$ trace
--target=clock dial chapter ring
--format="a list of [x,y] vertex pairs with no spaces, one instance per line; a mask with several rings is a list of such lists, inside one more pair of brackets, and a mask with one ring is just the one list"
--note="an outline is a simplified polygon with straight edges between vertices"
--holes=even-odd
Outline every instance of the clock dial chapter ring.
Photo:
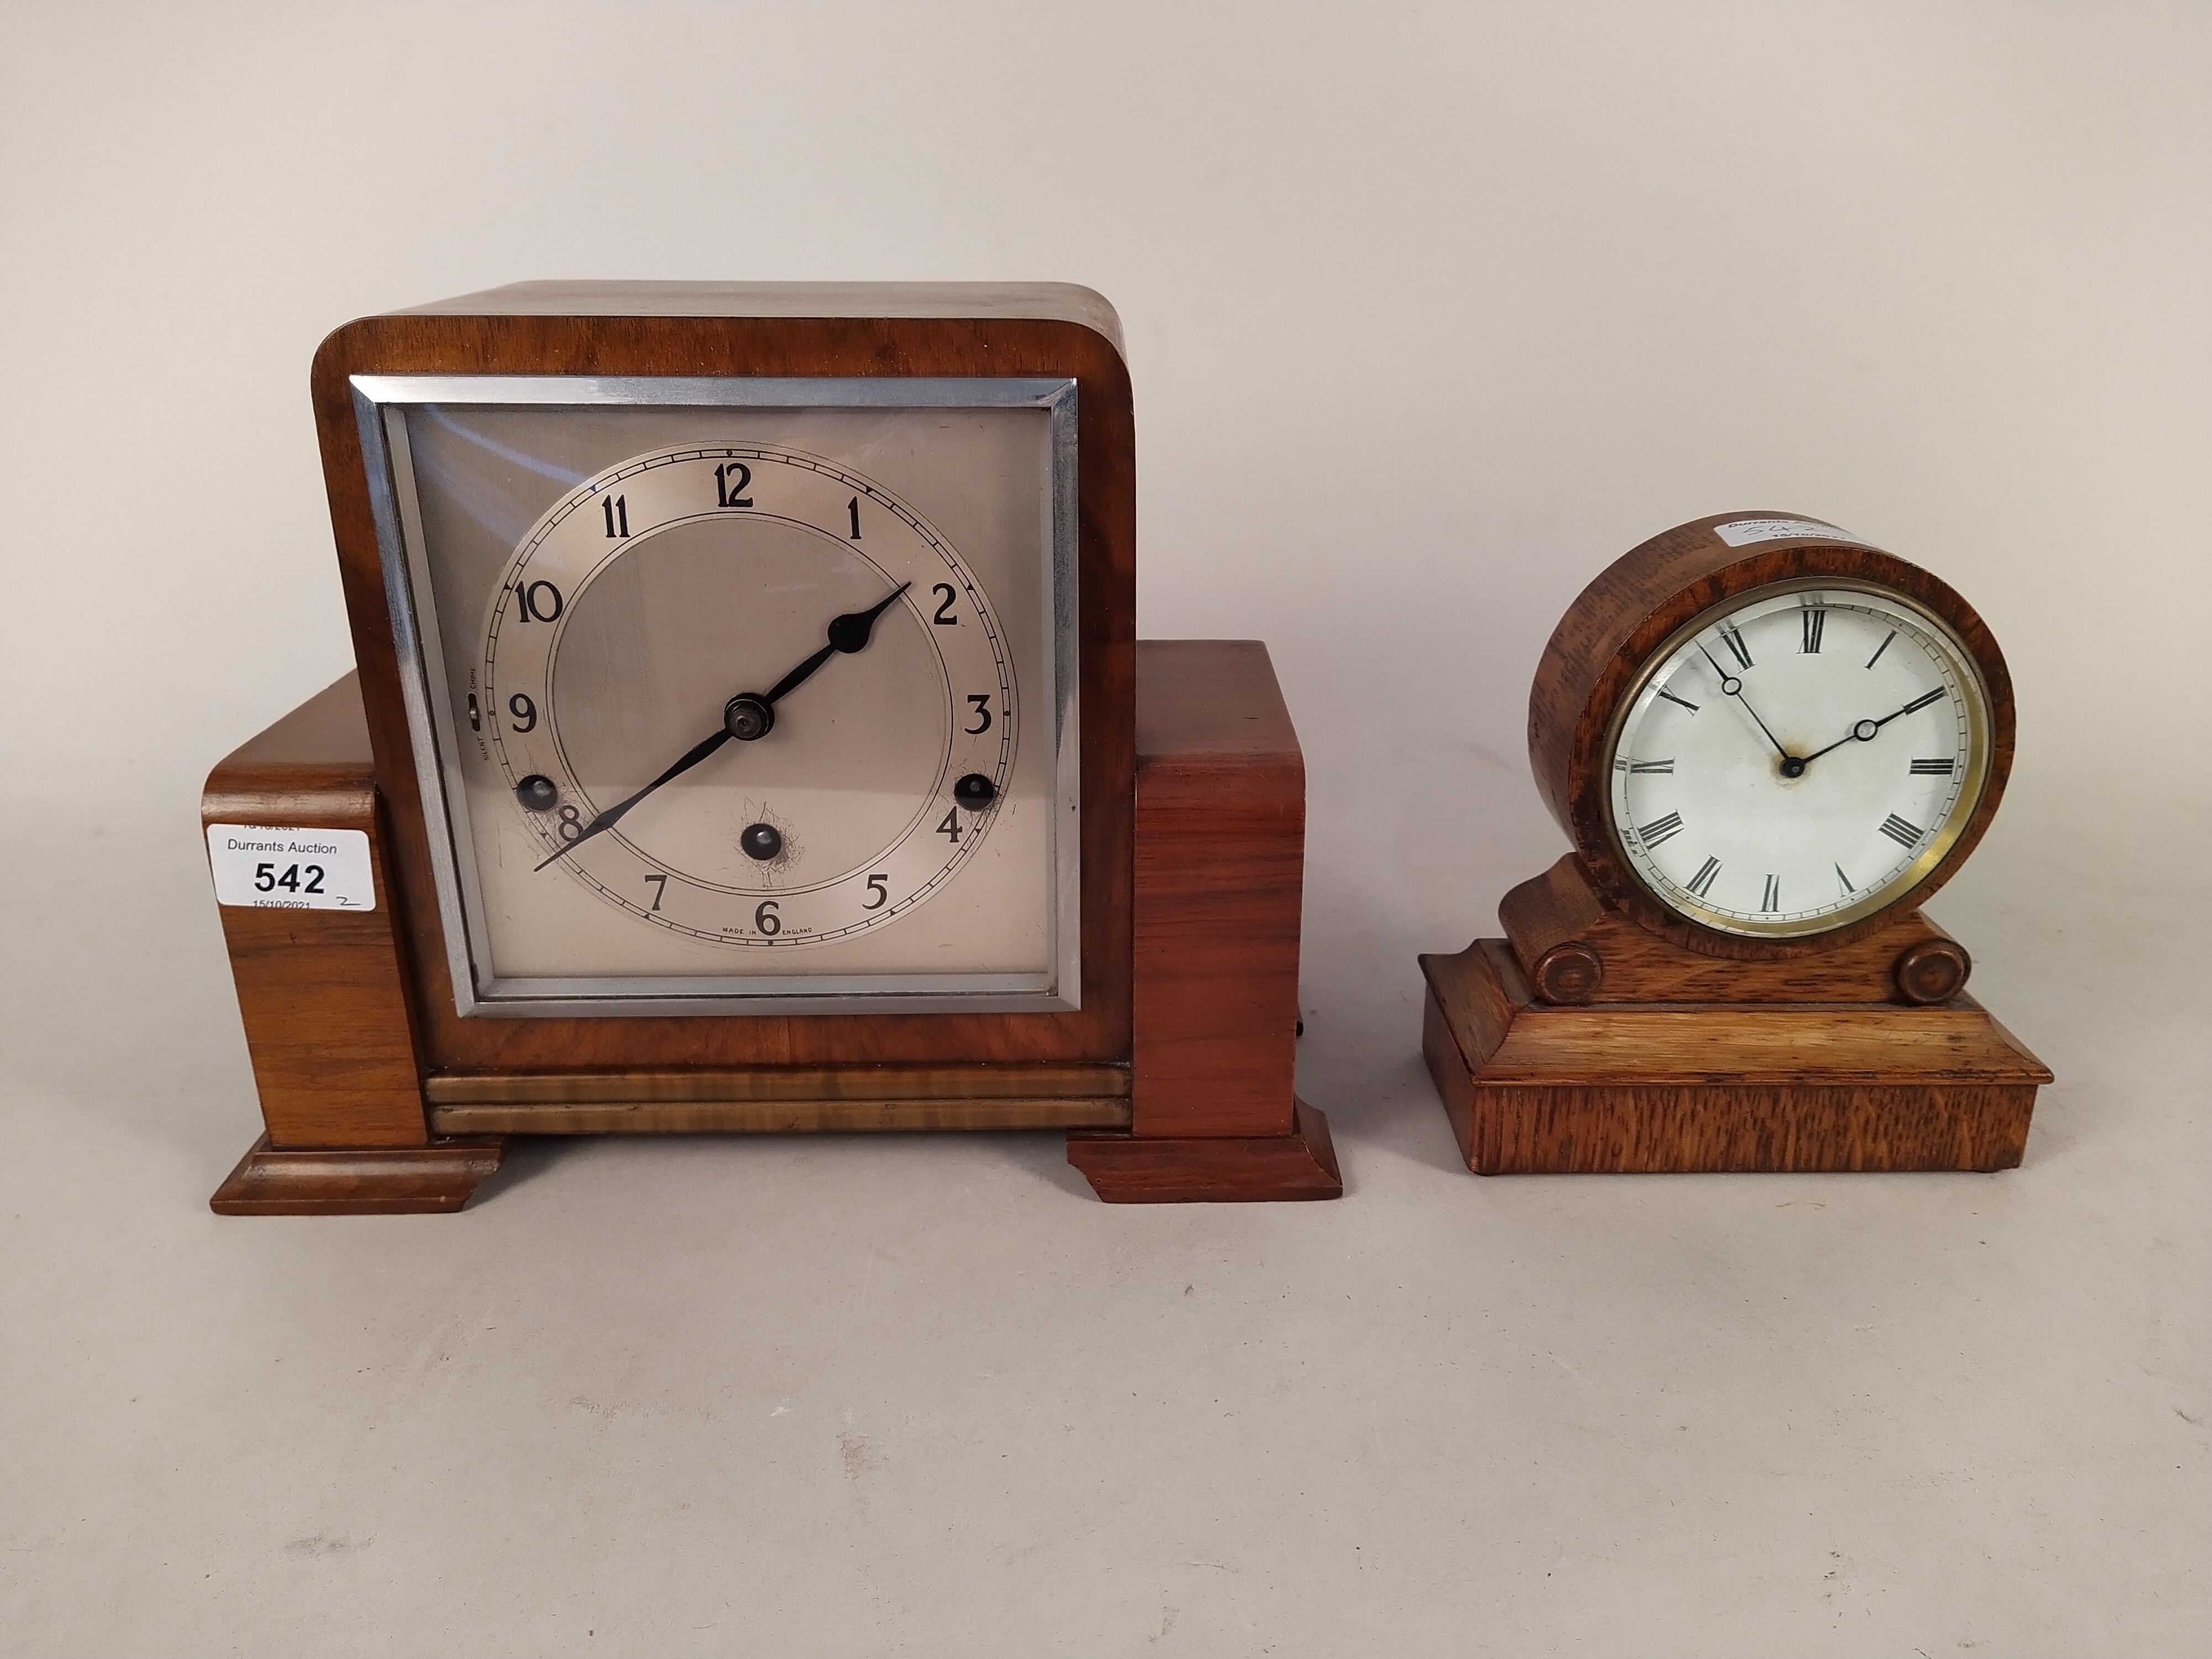
[[1865,585],[1820,580],[1782,583],[1736,596],[1695,618],[1653,654],[1643,677],[1623,701],[1608,737],[1607,830],[1621,860],[1653,899],[1694,923],[1723,933],[1784,941],[1824,933],[1887,909],[1941,865],[1972,815],[1989,769],[1988,696],[1969,654],[1939,619],[1891,593]]
[[[1655,936],[1708,957],[1774,961],[1827,951],[1865,937],[1936,890],[1976,845],[2002,799],[2013,750],[2014,715],[2009,672],[1988,627],[1958,593],[1929,572],[1842,532],[1730,543],[1719,532],[1748,520],[1796,522],[1796,515],[1739,513],[1690,522],[1647,540],[1600,573],[1564,615],[1540,661],[1529,695],[1529,756],[1539,789],[1604,902]],[[1663,773],[1637,771],[1634,807],[1616,797],[1614,761],[1647,767],[1686,757],[1650,752],[1622,734],[1657,685],[1707,707],[1692,723],[1711,737],[1726,732],[1741,746],[1728,760],[1763,789],[1826,790],[1871,755],[1888,763],[1891,744],[1926,716],[1924,708],[1879,726],[1870,740],[1857,736],[1863,724],[1899,714],[1911,696],[1807,713],[1770,671],[1775,652],[1744,639],[1755,665],[1741,665],[1716,626],[1761,597],[1825,591],[1859,593],[1903,610],[1922,631],[1946,642],[1979,738],[1953,754],[1958,805],[1938,823],[1886,805],[1864,829],[1896,856],[1864,872],[1834,859],[1822,867],[1838,902],[1847,879],[1863,897],[1815,916],[1802,879],[1767,885],[1787,872],[1762,860],[1753,870],[1717,848],[1701,848],[1680,872],[1640,870],[1616,822],[1666,837],[1668,812],[1680,810],[1682,827],[1661,849],[1670,858],[1690,852],[1692,813],[1680,801],[1643,812]],[[1940,760],[1932,749],[1896,756],[1906,793],[1934,787],[1910,762]],[[1662,667],[1686,647],[1695,653],[1704,697]],[[1936,831],[1911,851],[1879,836],[1893,809],[1905,829]],[[1723,691],[1698,641],[1748,696],[1758,719]],[[1716,893],[1727,914],[1707,916],[1696,887]],[[1813,642],[1832,656],[1841,651],[1843,623],[1836,635]],[[1784,654],[1818,657],[1785,632]],[[1722,893],[1725,877],[1757,878]],[[1969,750],[1982,757],[1965,767],[1954,763]]]
[[[942,890],[982,847],[1013,766],[1018,712],[1010,655],[986,594],[953,548],[925,521],[865,477],[800,452],[745,445],[685,447],[633,458],[569,492],[520,546],[488,611],[483,661],[496,763],[510,780],[550,777],[559,797],[552,811],[516,809],[548,880],[576,880],[647,924],[724,945],[781,950],[842,939],[896,919]],[[958,799],[957,781],[980,773],[993,784],[989,801]]]

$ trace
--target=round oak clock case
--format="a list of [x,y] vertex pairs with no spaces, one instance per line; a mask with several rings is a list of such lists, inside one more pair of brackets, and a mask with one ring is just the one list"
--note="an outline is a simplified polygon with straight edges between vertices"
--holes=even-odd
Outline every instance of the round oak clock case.
[[1424,1048],[1471,1166],[1480,1171],[2002,1168],[2019,1163],[2042,1066],[1964,993],[1971,958],[1917,908],[1964,861],[1992,819],[2010,769],[2014,728],[2010,680],[1995,639],[1966,602],[1929,573],[1824,522],[1778,513],[1736,513],[1682,526],[1633,549],[1589,584],[1554,630],[1531,688],[1528,745],[1538,787],[1577,850],[1501,902],[1505,938],[1421,960],[1430,984]]
[[[210,822],[364,824],[379,876],[376,917],[286,912],[289,945],[252,933],[262,913],[223,910],[270,1134],[217,1197],[226,1211],[458,1208],[509,1133],[644,1130],[1054,1127],[1076,1131],[1070,1156],[1108,1198],[1333,1196],[1325,1124],[1290,1095],[1297,892],[1238,872],[1282,860],[1267,836],[1302,837],[1302,769],[1263,649],[1134,641],[1133,429],[1117,319],[1097,294],[1055,285],[527,284],[347,325],[318,352],[312,382],[356,659],[363,767],[342,685],[216,769],[205,803]],[[1209,704],[1267,733],[1252,788],[1297,797],[1294,811],[1238,817],[1236,791],[1146,814],[1138,726],[1153,730],[1152,797],[1210,757]],[[297,1085],[314,1015],[259,1006],[257,975],[352,987],[346,1021],[374,1051],[323,1106]],[[1255,912],[1200,941],[1158,893],[1243,883]],[[1176,975],[1195,971],[1224,989],[1194,1002]]]

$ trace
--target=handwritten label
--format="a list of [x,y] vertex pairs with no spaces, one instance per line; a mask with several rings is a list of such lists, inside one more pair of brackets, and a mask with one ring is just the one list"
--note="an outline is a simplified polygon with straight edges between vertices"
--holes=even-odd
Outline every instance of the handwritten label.
[[1786,538],[1820,538],[1859,543],[1861,539],[1850,532],[1824,522],[1788,518],[1751,518],[1725,522],[1714,526],[1714,533],[1731,548],[1756,543]]

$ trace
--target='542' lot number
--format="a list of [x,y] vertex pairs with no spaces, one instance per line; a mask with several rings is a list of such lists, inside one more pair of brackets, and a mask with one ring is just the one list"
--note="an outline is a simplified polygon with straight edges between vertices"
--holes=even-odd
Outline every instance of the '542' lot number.
[[365,911],[377,908],[368,835],[358,829],[300,828],[216,823],[206,826],[210,860],[219,902],[226,906]]

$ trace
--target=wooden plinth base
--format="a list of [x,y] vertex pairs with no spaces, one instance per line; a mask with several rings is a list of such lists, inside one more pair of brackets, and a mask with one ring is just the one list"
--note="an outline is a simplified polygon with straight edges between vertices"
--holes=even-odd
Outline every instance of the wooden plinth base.
[[404,1212],[457,1210],[498,1164],[503,1136],[527,1133],[805,1132],[1042,1128],[1085,1132],[1068,1156],[1115,1202],[1334,1198],[1343,1190],[1324,1119],[1293,1097],[1304,815],[1304,762],[1265,649],[1255,641],[1143,641],[1135,652],[1133,836],[1121,891],[1113,859],[1085,868],[1109,898],[1085,910],[1093,940],[1129,928],[1127,980],[1085,974],[1085,1028],[1038,1027],[1036,1015],[783,1020],[729,1020],[452,1022],[440,986],[410,981],[407,964],[443,960],[437,914],[415,915],[394,889],[388,801],[380,802],[358,681],[350,675],[224,760],[210,776],[203,806],[205,822],[356,830],[368,837],[378,904],[370,910],[313,911],[223,906],[222,915],[268,1132],[212,1200],[222,1214]]
[[1078,1132],[1068,1136],[1067,1161],[1085,1176],[1100,1199],[1108,1202],[1209,1202],[1319,1200],[1341,1197],[1343,1187],[1325,1114],[1297,1100],[1293,1133],[1263,1137],[1165,1137]]
[[1469,1168],[1480,1174],[1735,1171],[1990,1170],[2017,1166],[2023,1154],[2036,1088],[2052,1075],[1976,1002],[1962,994],[1942,1006],[1652,1004],[1547,1005],[1536,997],[1507,942],[1480,939],[1461,955],[1420,957],[1428,986],[1423,1049]]
[[210,1200],[212,1210],[222,1215],[307,1215],[451,1212],[461,1209],[478,1185],[498,1169],[507,1145],[501,1138],[439,1141],[420,1146],[275,1149],[264,1134]]

